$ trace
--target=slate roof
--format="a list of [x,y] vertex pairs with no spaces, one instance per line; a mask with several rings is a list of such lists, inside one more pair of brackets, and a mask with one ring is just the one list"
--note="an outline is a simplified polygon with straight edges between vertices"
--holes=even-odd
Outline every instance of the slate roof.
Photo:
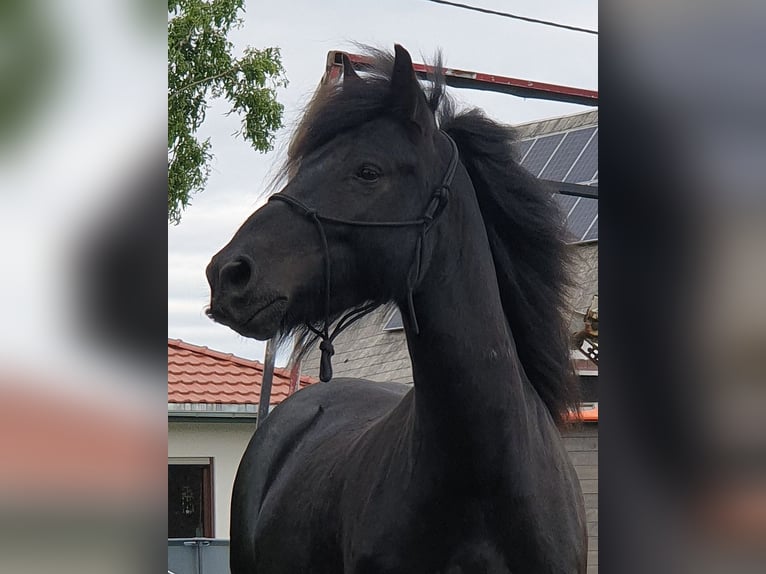
[[[168,403],[250,405],[259,404],[263,372],[263,363],[216,351],[204,346],[196,346],[180,340],[168,338]],[[270,405],[275,405],[287,398],[289,389],[289,370],[276,368],[274,372],[270,401]],[[302,376],[300,380],[300,388],[316,382],[312,377]]]

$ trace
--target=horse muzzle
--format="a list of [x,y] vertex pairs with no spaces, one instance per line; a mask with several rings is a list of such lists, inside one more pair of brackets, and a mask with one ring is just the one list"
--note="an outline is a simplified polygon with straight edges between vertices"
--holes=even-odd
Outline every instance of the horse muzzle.
[[272,337],[277,333],[288,304],[287,297],[273,292],[267,292],[258,288],[256,266],[252,259],[246,255],[241,255],[221,261],[221,254],[214,256],[207,268],[206,273],[211,290],[210,306],[205,313],[213,320],[227,326],[243,336],[264,340]]

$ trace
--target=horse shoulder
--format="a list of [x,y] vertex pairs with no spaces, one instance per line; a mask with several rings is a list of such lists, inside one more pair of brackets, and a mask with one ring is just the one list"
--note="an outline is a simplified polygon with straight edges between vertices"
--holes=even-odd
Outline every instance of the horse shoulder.
[[[245,452],[235,481],[232,505],[232,564],[262,565],[278,561],[286,572],[299,571],[307,564],[315,564],[317,551],[322,555],[322,563],[334,561],[334,553],[324,535],[337,520],[338,490],[343,470],[332,462],[342,459],[339,449],[356,435],[364,431],[366,425],[389,410],[400,401],[406,388],[350,379],[340,379],[327,383],[320,383],[301,390],[275,408],[253,437]],[[311,531],[317,533],[316,540],[302,540],[301,544],[295,545],[296,528],[304,533]],[[298,488],[309,483],[311,488]],[[320,524],[306,523],[318,520]]]

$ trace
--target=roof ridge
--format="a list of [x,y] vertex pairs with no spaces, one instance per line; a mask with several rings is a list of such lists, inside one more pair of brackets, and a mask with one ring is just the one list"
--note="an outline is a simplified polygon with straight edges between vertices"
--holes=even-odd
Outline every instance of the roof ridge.
[[[532,120],[521,122],[523,123],[513,124],[513,128],[522,128],[528,126],[565,119],[574,118],[580,116],[584,116],[592,114],[598,116],[598,108],[593,108],[584,110],[562,115],[558,115]],[[597,125],[595,124],[583,124],[586,125]]]
[[[189,343],[180,339],[175,339],[168,337],[168,346],[174,346],[188,351],[194,353],[232,362],[232,363],[251,368],[263,373],[264,365],[260,361],[239,357],[231,353],[225,353],[221,351],[217,351],[206,346],[202,346]],[[290,379],[290,369],[285,367],[274,367],[274,375],[283,378]],[[307,384],[311,384],[314,382],[310,376],[302,374],[299,378],[300,383]]]
[[259,361],[245,358],[237,356],[231,353],[226,353],[212,349],[206,346],[195,345],[179,339],[174,339],[168,338],[168,345],[178,347],[194,353],[210,356],[219,359],[230,361],[237,364],[263,371],[263,364]]

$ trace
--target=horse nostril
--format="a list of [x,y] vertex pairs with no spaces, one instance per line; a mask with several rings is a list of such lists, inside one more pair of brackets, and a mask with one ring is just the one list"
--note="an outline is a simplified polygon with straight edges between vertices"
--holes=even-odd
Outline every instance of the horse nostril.
[[241,256],[236,258],[232,261],[224,265],[221,270],[219,276],[222,286],[226,286],[240,289],[248,285],[252,275],[253,268],[248,258]]

